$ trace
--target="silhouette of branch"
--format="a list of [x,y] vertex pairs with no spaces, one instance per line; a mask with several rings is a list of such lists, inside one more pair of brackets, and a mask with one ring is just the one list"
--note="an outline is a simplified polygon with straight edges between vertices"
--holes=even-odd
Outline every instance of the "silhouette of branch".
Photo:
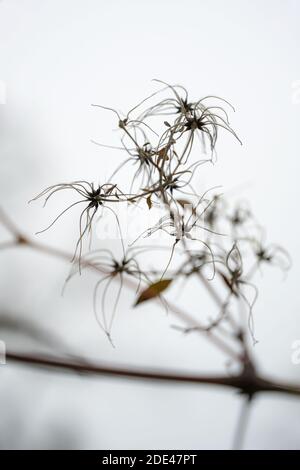
[[[17,228],[10,220],[1,208],[0,210],[0,222],[2,222],[14,237],[14,240],[3,244],[3,248],[23,247],[27,247],[42,253],[70,261],[73,255],[60,249],[52,247],[42,243],[37,242],[19,232]],[[230,357],[235,360],[242,363],[244,360],[244,356],[238,353],[221,338],[211,331],[205,331],[205,328],[197,321],[199,328],[198,332],[202,334],[218,348],[224,352]],[[165,300],[166,305],[170,311],[179,318],[187,323],[188,325],[195,324],[195,319],[181,308],[174,304]],[[86,267],[102,273],[107,273],[106,269],[92,263],[86,260],[81,260],[82,267]],[[127,287],[136,291],[137,284],[129,278],[124,278],[124,283]],[[155,301],[160,302],[158,298]]]
[[233,450],[241,450],[243,447],[246,432],[249,420],[250,410],[250,408],[252,404],[252,397],[248,396],[246,396],[243,401],[241,410],[237,425],[235,432],[233,444]]
[[124,367],[92,363],[86,361],[70,360],[46,356],[23,353],[16,353],[8,351],[6,355],[7,363],[15,362],[33,367],[33,366],[45,368],[61,369],[85,375],[104,375],[114,377],[133,379],[183,383],[199,385],[210,385],[219,386],[237,389],[240,393],[244,394],[248,397],[258,393],[267,392],[271,392],[282,393],[296,396],[300,396],[300,384],[298,385],[281,383],[261,377],[255,373],[251,374],[243,372],[239,375],[233,376],[187,374],[178,372],[171,372],[159,369],[152,369],[152,370]]
[[[277,382],[258,375],[253,362],[246,348],[246,343],[242,332],[239,339],[243,349],[243,354],[237,353],[222,339],[210,330],[201,329],[201,325],[197,331],[208,338],[213,344],[232,358],[238,361],[242,366],[240,374],[235,376],[219,375],[214,376],[204,375],[191,375],[161,370],[152,370],[129,368],[95,364],[80,360],[77,361],[32,354],[7,352],[6,357],[8,362],[15,362],[26,366],[61,370],[86,375],[104,375],[118,378],[156,381],[183,384],[206,385],[232,388],[244,395],[246,401],[243,405],[242,411],[235,434],[234,443],[234,448],[241,448],[247,425],[250,408],[250,401],[258,393],[274,392],[293,396],[300,397],[300,385]],[[0,244],[0,249],[6,249],[20,246],[30,248],[41,253],[67,260],[71,260],[71,255],[62,250],[39,243],[22,234],[10,221],[6,215],[0,209],[0,220],[13,235],[14,239]],[[168,308],[182,320],[189,324],[194,323],[194,319],[179,307],[168,302]],[[199,278],[217,304],[221,305],[221,300],[213,288],[199,272]],[[105,269],[83,260],[87,267],[98,270],[105,273]],[[136,286],[132,280],[125,278],[126,286],[135,290]]]

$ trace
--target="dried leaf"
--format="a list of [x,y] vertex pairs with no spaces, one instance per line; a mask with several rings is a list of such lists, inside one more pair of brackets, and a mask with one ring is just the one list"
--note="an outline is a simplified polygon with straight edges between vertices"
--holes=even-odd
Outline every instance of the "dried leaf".
[[153,207],[152,206],[151,195],[149,195],[146,200],[149,210]]
[[172,279],[164,279],[159,281],[152,284],[141,293],[137,300],[135,304],[135,306],[141,303],[156,297],[160,295],[165,289],[167,289],[172,281]]

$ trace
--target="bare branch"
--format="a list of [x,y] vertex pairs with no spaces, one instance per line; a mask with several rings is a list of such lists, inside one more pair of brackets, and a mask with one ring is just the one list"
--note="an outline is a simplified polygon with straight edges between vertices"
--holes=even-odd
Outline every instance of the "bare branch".
[[298,385],[279,383],[271,380],[265,379],[255,375],[242,374],[234,376],[223,375],[208,376],[210,375],[188,374],[177,372],[171,372],[159,369],[142,369],[107,365],[85,362],[87,361],[75,361],[59,358],[22,353],[16,353],[8,351],[6,355],[7,363],[16,362],[24,365],[55,369],[61,369],[82,374],[93,375],[105,375],[114,377],[145,380],[183,383],[199,385],[210,385],[233,388],[248,396],[264,392],[270,392],[283,393],[300,397],[300,384]]

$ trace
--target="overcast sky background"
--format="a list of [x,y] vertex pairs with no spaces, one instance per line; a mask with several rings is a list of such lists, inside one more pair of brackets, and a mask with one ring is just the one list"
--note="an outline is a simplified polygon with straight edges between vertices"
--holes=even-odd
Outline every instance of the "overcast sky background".
[[[111,144],[117,136],[110,130],[117,126],[113,116],[91,107],[90,103],[99,103],[125,110],[158,87],[150,81],[154,78],[185,85],[193,97],[216,94],[229,100],[237,107],[231,123],[243,141],[242,148],[230,136],[222,135],[218,149],[219,160],[215,166],[205,169],[199,184],[204,188],[221,184],[225,193],[249,199],[258,219],[266,226],[271,240],[284,245],[293,256],[293,269],[283,283],[280,271],[265,270],[265,275],[258,278],[260,297],[255,309],[257,343],[254,353],[262,371],[282,379],[300,381],[300,367],[291,363],[292,342],[300,338],[299,260],[299,153],[300,91],[299,30],[300,6],[297,0],[158,1],[34,0],[1,0],[0,5],[0,77],[2,100],[0,107],[0,203],[29,235],[45,226],[57,212],[58,201],[42,211],[41,204],[27,206],[27,201],[46,186],[62,181],[85,179],[103,182],[121,158],[118,153],[92,145],[90,138]],[[48,448],[54,447],[93,448],[230,448],[241,401],[234,393],[218,389],[130,382],[104,378],[92,379],[28,370],[15,366],[0,366],[1,447]],[[0,253],[0,307],[3,314],[32,320],[49,334],[57,334],[69,350],[79,355],[101,361],[208,372],[224,370],[224,357],[198,335],[182,336],[168,326],[173,322],[158,306],[151,305],[132,311],[132,296],[125,290],[115,329],[117,348],[113,350],[97,328],[93,317],[89,276],[71,283],[65,296],[61,297],[61,288],[68,271],[67,263],[26,251]],[[254,404],[245,443],[245,448],[300,448],[299,400],[276,395],[259,397]],[[71,251],[75,240],[74,219],[69,216],[54,229],[44,234],[40,240]],[[188,308],[199,302],[199,292],[192,286],[187,290]],[[8,347],[16,347],[15,340],[4,331],[3,335]],[[20,340],[19,347],[35,347]]]

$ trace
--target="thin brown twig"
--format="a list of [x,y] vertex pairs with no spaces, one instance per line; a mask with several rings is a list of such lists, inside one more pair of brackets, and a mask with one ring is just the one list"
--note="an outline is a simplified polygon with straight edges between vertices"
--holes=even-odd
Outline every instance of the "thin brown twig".
[[282,393],[296,396],[300,396],[300,385],[286,384],[263,378],[255,374],[250,375],[242,373],[235,376],[224,376],[218,375],[214,376],[194,374],[188,374],[177,372],[169,373],[171,372],[159,369],[148,370],[145,368],[142,369],[122,367],[85,362],[81,362],[46,356],[23,353],[6,352],[7,363],[14,362],[46,368],[62,369],[82,374],[95,375],[103,375],[133,379],[147,380],[193,384],[197,385],[202,384],[220,386],[234,388],[246,395],[253,395],[258,393],[267,392]]
[[[11,227],[12,235],[16,238],[10,242],[9,247],[18,246],[26,246],[36,251],[70,261],[72,259],[72,255],[60,249],[48,246],[48,245],[40,243],[25,236],[18,232],[18,230],[3,211],[2,209],[0,212],[0,219],[8,228]],[[239,362],[243,362],[243,357],[236,352],[222,339],[210,331],[204,331],[204,329],[199,331],[217,347],[231,357]],[[166,303],[169,310],[173,312],[173,314],[190,325],[195,323],[195,319],[181,308],[168,301]],[[81,260],[81,264],[91,269],[106,273],[105,269],[95,265],[85,260]],[[126,286],[136,291],[136,283],[131,280],[132,279],[124,278]],[[161,301],[156,298],[157,303]]]
[[[277,382],[263,378],[258,375],[251,361],[245,364],[239,375],[235,376],[214,376],[216,377],[194,375],[178,374],[173,374],[163,371],[151,371],[121,368],[106,366],[99,366],[87,363],[67,361],[60,358],[53,358],[31,355],[24,353],[18,353],[8,352],[6,356],[8,360],[30,365],[49,367],[74,371],[81,373],[98,374],[141,379],[146,379],[177,382],[225,386],[236,388],[248,396],[263,392],[275,392],[288,394],[296,396],[300,396],[300,385],[286,384],[281,382]],[[27,246],[35,250],[64,259],[69,260],[71,255],[63,251],[34,241],[20,234],[14,230],[14,234],[15,238],[13,246]],[[185,312],[181,311],[178,307],[172,305],[172,311],[187,320],[192,321],[192,317]],[[217,337],[208,331],[206,336],[222,349],[222,344]],[[127,286],[136,288],[135,283],[127,279]],[[92,264],[86,262],[89,267],[100,270]],[[227,349],[227,344],[224,349],[231,355],[231,349]],[[236,358],[241,358],[233,353]]]
[[235,432],[233,444],[233,450],[241,450],[243,447],[245,440],[245,436],[248,425],[250,412],[250,408],[252,404],[252,400],[251,397],[247,396],[245,398],[244,396],[244,401],[242,402],[242,406],[238,420],[237,426]]

